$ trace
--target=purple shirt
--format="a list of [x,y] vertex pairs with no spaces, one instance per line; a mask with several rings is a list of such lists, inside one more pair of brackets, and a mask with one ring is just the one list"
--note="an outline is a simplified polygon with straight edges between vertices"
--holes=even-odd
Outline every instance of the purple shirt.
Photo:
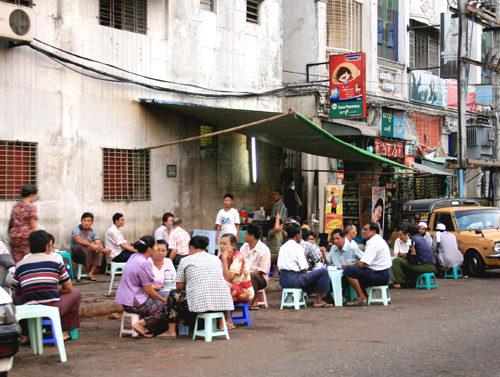
[[115,301],[126,306],[134,306],[134,298],[141,305],[147,300],[148,296],[143,287],[151,285],[154,283],[154,276],[151,264],[144,254],[137,252],[129,258],[124,268],[121,280],[116,293]]

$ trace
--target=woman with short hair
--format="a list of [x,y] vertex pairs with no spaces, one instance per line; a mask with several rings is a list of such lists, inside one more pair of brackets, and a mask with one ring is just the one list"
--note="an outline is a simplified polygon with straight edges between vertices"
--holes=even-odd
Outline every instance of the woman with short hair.
[[153,267],[154,281],[153,288],[156,290],[160,290],[165,288],[163,284],[164,280],[168,277],[174,282],[176,277],[176,272],[175,268],[171,259],[166,257],[168,250],[168,243],[164,240],[157,240],[157,250],[149,259]]

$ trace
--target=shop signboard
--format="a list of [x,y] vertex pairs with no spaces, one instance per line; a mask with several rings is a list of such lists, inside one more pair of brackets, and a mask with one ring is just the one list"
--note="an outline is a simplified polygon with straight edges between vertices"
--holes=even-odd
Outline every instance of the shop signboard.
[[414,168],[415,158],[414,156],[406,156],[404,161],[404,165],[410,168]]
[[407,156],[414,156],[416,151],[416,147],[414,143],[410,142],[406,142],[405,145],[405,149],[404,154]]
[[365,77],[366,73],[365,60],[365,53],[359,52],[360,53],[337,55],[330,55],[329,60],[330,90],[330,118],[366,117],[366,92]]
[[440,78],[458,78],[458,65],[457,61],[459,44],[458,45],[459,27],[458,18],[452,18],[452,12],[448,12],[444,13],[441,13],[441,31],[440,70]]
[[492,105],[493,101],[493,86],[491,85],[478,85],[476,89],[476,102],[477,104],[486,105]]
[[443,79],[428,72],[420,71],[411,71],[410,100],[412,101],[440,107],[447,107],[447,80]]
[[387,108],[382,108],[382,128],[381,137],[404,138],[404,111]]
[[404,148],[402,142],[396,142],[388,140],[384,140],[376,138],[374,142],[375,148],[375,153],[379,155],[390,157],[398,157],[403,158],[404,156],[403,152]]
[[343,212],[342,201],[343,195],[344,185],[332,184],[327,183],[326,186],[326,196],[325,219],[325,233],[331,233],[335,229],[339,228],[343,229]]
[[385,187],[372,187],[372,195],[371,218],[371,222],[374,222],[378,224],[381,230],[381,234],[383,234],[384,223],[385,201]]

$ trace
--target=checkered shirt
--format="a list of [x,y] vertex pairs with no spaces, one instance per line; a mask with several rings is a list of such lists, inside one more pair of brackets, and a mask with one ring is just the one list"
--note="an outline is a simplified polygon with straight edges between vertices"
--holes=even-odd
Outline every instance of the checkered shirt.
[[300,243],[300,246],[304,249],[304,253],[306,258],[310,264],[315,262],[319,259],[321,258],[322,254],[320,249],[319,246],[314,243],[309,242],[302,239]]
[[179,226],[173,230],[170,234],[168,239],[169,239],[168,243],[170,249],[177,249],[177,255],[189,255],[189,247],[190,237],[188,232],[184,230]]
[[223,267],[221,261],[217,257],[206,252],[199,252],[181,259],[177,272],[176,282],[186,282],[186,295],[190,312],[201,313],[211,311],[217,312],[219,311],[234,310],[233,302],[229,287],[223,276]]

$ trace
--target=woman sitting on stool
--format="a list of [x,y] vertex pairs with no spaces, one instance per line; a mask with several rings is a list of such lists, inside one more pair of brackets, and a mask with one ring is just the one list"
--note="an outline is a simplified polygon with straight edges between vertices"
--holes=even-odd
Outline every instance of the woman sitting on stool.
[[133,246],[138,252],[133,254],[128,260],[124,268],[121,280],[117,290],[115,300],[122,305],[125,312],[137,314],[144,318],[133,325],[133,328],[141,335],[145,337],[151,337],[162,333],[166,330],[167,326],[164,315],[166,303],[166,298],[160,296],[153,287],[154,283],[154,278],[153,267],[148,258],[156,252],[157,245],[153,237],[147,235],[140,238]]
[[[236,250],[236,237],[232,234],[224,234],[220,240],[221,255],[218,257],[221,259],[223,266],[223,274],[229,288],[233,301],[240,303],[247,303],[253,300],[255,294],[251,280],[248,265],[239,250]],[[226,315],[226,323],[228,329],[234,329],[235,328],[230,315],[230,311],[228,311]],[[218,328],[223,329],[223,325]]]
[[153,288],[156,290],[161,290],[165,288],[163,284],[164,281],[167,277],[175,281],[176,276],[176,272],[175,268],[171,259],[166,257],[168,250],[168,245],[165,240],[159,239],[161,240],[157,240],[157,251],[148,259],[152,264],[153,268],[154,280]]
[[[176,323],[191,326],[195,322],[197,313],[226,311],[234,309],[232,297],[223,275],[223,267],[221,262],[217,257],[206,252],[209,241],[207,237],[201,236],[194,236],[189,243],[189,255],[181,260],[178,267],[176,281],[177,289],[171,290],[167,298],[167,306],[166,311],[168,322],[168,331],[161,335],[172,339],[176,337]],[[218,324],[221,326],[222,318]]]

